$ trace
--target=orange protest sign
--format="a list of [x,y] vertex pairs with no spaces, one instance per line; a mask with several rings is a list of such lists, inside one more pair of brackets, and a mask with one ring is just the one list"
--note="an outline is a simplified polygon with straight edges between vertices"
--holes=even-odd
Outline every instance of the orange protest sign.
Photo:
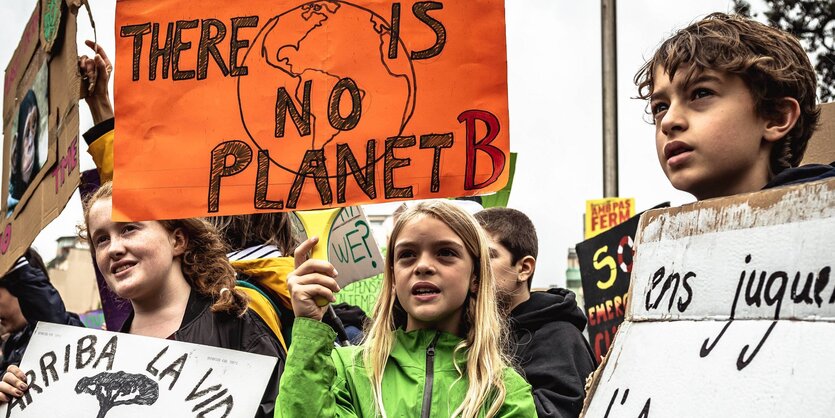
[[229,1],[122,0],[117,3],[116,133],[114,187],[114,217],[121,219],[157,219],[322,208],[399,200],[484,194],[502,189],[508,179],[509,161],[506,54],[503,0],[393,2],[378,0],[356,1]]

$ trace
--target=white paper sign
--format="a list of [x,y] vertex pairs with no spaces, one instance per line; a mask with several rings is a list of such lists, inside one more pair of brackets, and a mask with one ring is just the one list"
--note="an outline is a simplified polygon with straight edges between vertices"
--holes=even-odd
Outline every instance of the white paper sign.
[[650,211],[642,217],[637,236],[627,317],[619,330],[607,358],[595,374],[583,416],[611,418],[630,417],[835,417],[835,394],[827,383],[835,376],[832,348],[835,344],[835,252],[831,247],[835,236],[835,180],[695,203],[677,208]]
[[341,287],[346,286],[352,282],[374,276],[383,272],[384,262],[379,248],[375,240],[370,224],[360,206],[342,208],[332,224],[328,238],[328,260],[332,263],[339,273],[337,279]]
[[255,414],[277,360],[273,357],[183,342],[39,322],[23,358],[21,368],[27,375],[30,388],[24,396],[0,407],[0,417],[94,417],[98,418],[147,417],[232,417],[251,418]]
[[294,212],[303,226],[307,237],[319,237],[320,241],[312,250],[311,258],[328,260],[339,273],[336,280],[341,288],[359,280],[374,276],[383,272],[383,258],[374,238],[370,224],[361,207],[357,206]]

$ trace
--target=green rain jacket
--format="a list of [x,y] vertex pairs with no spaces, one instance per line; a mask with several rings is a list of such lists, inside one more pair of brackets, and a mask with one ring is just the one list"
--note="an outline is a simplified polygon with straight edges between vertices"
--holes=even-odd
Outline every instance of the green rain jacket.
[[[370,381],[362,364],[360,347],[334,348],[335,333],[328,325],[309,318],[295,318],[292,334],[292,340],[276,404],[276,417],[376,417]],[[448,418],[463,400],[467,387],[466,377],[461,379],[453,364],[453,349],[462,340],[451,334],[430,330],[420,330],[408,332],[398,329],[394,346],[384,373],[382,388],[387,417],[439,417]],[[537,417],[530,387],[512,368],[506,368],[504,375],[507,395],[497,417]]]

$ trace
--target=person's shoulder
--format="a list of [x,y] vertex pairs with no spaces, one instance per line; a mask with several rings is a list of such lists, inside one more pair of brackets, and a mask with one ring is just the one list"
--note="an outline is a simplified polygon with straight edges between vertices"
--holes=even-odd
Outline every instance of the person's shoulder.
[[236,317],[235,315],[227,312],[218,312],[216,315],[220,314],[232,321],[237,321],[239,325],[251,330],[252,332],[261,333],[272,333],[272,332],[260,316],[252,309],[246,309],[242,315]]
[[809,164],[791,168],[784,170],[776,175],[764,188],[765,189],[806,183],[835,177],[835,162],[828,164]]
[[363,346],[359,345],[354,345],[350,346],[343,346],[335,347],[334,352],[338,354],[341,358],[349,358],[356,357],[361,358],[363,353]]
[[225,316],[230,317],[236,322],[238,327],[241,327],[241,344],[243,348],[250,349],[261,346],[267,346],[270,350],[274,349],[280,351],[278,339],[274,332],[270,329],[257,313],[252,310],[248,309],[239,317],[235,317],[228,313],[224,313]]
[[14,296],[21,297],[20,293],[25,292],[34,286],[36,287],[44,283],[49,282],[45,272],[29,262],[25,256],[21,256],[16,260],[14,265],[10,269],[3,277],[4,285]]
[[332,358],[334,358],[336,364],[341,364],[342,368],[348,369],[349,368],[358,368],[363,369],[363,351],[361,346],[347,346],[343,347],[336,347],[332,352]]
[[530,391],[531,386],[521,375],[514,367],[510,366],[506,366],[503,372],[503,378],[506,388],[507,392],[512,392],[518,390],[522,388],[528,388]]
[[537,413],[532,391],[531,385],[512,368],[508,366],[504,371],[505,395],[503,404],[497,416],[530,417],[536,417]]
[[533,334],[533,339],[532,343],[541,343],[548,344],[558,340],[561,345],[563,345],[585,338],[580,330],[570,322],[566,320],[555,320],[542,324]]
[[552,329],[574,328],[580,334],[587,324],[587,320],[582,310],[577,304],[574,293],[569,290],[560,288],[554,288],[544,292],[532,292],[529,299],[513,309],[510,314],[514,330],[524,330],[535,333]]
[[276,356],[283,352],[276,336],[254,311],[248,310],[239,316],[229,312],[221,311],[215,312],[211,311],[211,299],[197,295],[192,295],[184,320],[184,324],[177,332],[177,339],[188,342],[210,345],[225,348]]

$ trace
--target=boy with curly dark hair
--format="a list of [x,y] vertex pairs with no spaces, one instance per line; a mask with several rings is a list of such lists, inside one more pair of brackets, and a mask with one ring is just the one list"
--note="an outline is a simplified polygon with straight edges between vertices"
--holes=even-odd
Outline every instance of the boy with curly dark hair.
[[692,194],[699,200],[756,191],[766,188],[816,180],[835,176],[833,165],[813,165],[798,167],[810,138],[818,123],[819,111],[815,98],[816,77],[808,57],[796,38],[790,34],[744,17],[714,13],[676,33],[662,44],[635,76],[640,98],[649,100],[649,107],[656,129],[656,150],[663,170],[674,187]]

